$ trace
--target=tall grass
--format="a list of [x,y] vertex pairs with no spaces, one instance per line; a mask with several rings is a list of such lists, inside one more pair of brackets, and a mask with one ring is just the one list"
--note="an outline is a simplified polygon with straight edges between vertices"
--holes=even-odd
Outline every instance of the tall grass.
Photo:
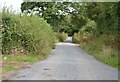
[[81,43],[80,47],[82,47],[84,49],[93,56],[97,59],[105,63],[114,67],[118,68],[119,64],[118,59],[119,52],[118,54],[118,48],[117,47],[113,47],[110,45],[106,45],[106,43],[109,44],[107,43],[111,43],[108,39],[108,35],[102,35],[89,42],[85,44],[83,43]]

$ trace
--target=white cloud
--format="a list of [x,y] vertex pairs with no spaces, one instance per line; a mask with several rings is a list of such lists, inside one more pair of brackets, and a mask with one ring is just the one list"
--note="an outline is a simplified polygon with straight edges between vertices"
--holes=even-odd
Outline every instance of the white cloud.
[[3,0],[1,1],[0,2],[0,9],[3,8],[4,5],[8,7],[8,8],[11,7],[12,7],[13,11],[20,12],[21,12],[20,6],[21,8],[21,3],[24,1],[20,0]]

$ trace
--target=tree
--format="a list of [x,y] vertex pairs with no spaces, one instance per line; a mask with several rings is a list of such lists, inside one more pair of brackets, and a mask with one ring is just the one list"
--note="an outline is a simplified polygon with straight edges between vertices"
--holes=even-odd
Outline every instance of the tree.
[[70,33],[70,35],[72,35],[76,32],[77,34],[80,28],[81,29],[82,26],[86,25],[88,19],[95,21],[97,25],[96,32],[97,35],[105,33],[107,34],[111,33],[115,33],[118,29],[118,15],[117,11],[118,3],[107,3],[109,2],[103,3],[98,3],[94,2],[86,3],[66,2],[58,2],[54,1],[56,2],[23,2],[21,6],[22,13],[23,12],[30,13],[34,12],[35,13],[41,17],[43,17],[53,28],[55,32],[60,32],[64,31],[68,33]]

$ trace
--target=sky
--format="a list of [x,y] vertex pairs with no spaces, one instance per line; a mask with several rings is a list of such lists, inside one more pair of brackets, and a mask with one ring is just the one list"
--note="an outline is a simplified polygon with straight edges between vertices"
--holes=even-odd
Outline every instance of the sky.
[[12,10],[18,13],[19,12],[21,12],[20,8],[21,6],[21,2],[22,4],[23,0],[1,0],[0,3],[0,9],[2,9],[4,5],[8,7],[9,8],[13,7],[12,8]]
[[[0,3],[0,11],[2,9],[4,5],[8,7],[8,8],[11,7],[12,7],[12,10],[16,12],[21,12],[20,8],[21,6],[21,2],[22,4],[23,0],[1,0]],[[66,0],[69,1],[75,1],[73,0]],[[120,1],[120,0],[113,0],[114,1]],[[92,1],[90,0],[85,0],[88,1]],[[112,0],[108,0],[111,1],[112,1]],[[31,0],[33,1],[35,0]],[[47,1],[49,0],[45,0]],[[76,0],[74,0],[76,1],[78,1]],[[39,1],[40,0],[38,0],[38,1]],[[59,1],[60,0],[58,0],[58,1]],[[65,0],[63,0],[63,1],[64,1]],[[81,0],[78,0],[79,1]]]

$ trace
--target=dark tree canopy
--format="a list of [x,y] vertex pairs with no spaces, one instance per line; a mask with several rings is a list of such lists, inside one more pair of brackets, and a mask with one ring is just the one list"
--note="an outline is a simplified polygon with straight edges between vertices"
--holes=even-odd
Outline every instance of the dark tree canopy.
[[62,32],[62,31],[66,32],[70,35],[73,35],[75,32],[78,33],[80,28],[86,24],[88,20],[94,20],[96,22],[97,26],[97,34],[108,33],[115,33],[118,29],[118,15],[117,11],[118,3],[108,3],[110,2],[102,3],[103,2],[99,3],[95,2],[86,3],[68,2],[24,2],[21,4],[21,8],[22,12],[27,13],[35,13],[41,17],[42,17],[52,26],[54,31],[57,32]]

